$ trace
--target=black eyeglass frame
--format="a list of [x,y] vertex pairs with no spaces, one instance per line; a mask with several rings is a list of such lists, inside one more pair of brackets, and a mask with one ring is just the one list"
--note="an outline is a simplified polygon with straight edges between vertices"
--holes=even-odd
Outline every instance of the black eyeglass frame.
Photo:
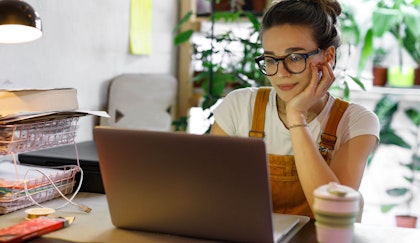
[[[276,71],[272,74],[268,75],[266,71],[263,71],[259,62],[265,59],[265,55],[261,55],[261,56],[255,58],[255,61],[259,68],[262,73],[267,76],[273,76],[277,74],[280,61],[284,62],[283,63],[284,68],[290,73],[295,74],[299,74],[305,71],[307,66],[307,59],[310,57],[320,53],[322,49],[318,48],[316,50],[308,53],[292,53],[282,58],[277,58],[270,56],[277,64],[276,67]],[[305,62],[305,66],[303,70],[299,72],[295,72],[291,71],[287,65],[284,61],[286,59],[292,55],[297,55],[302,56]]]

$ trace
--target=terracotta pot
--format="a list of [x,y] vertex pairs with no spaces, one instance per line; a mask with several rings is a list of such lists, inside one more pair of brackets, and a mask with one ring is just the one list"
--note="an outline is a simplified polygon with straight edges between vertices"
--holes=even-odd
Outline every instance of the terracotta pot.
[[419,85],[420,87],[420,63],[418,67],[415,71],[415,76],[414,85]]
[[397,215],[396,218],[396,225],[399,227],[412,228],[416,228],[417,221],[417,217],[416,216],[406,215]]
[[265,9],[266,5],[266,1],[258,0],[253,0],[253,10],[258,13],[263,13]]
[[373,68],[373,85],[376,86],[385,86],[385,85],[387,81],[387,75],[388,69],[384,67],[380,67],[378,66]]
[[221,0],[219,3],[215,4],[215,11],[230,11],[231,9],[231,1],[229,0]]
[[[261,14],[264,12],[266,4],[266,0],[246,0],[245,2],[244,0],[244,5],[241,6],[242,9],[246,11],[252,11]],[[215,10],[218,11],[231,11],[232,9],[231,0],[222,0],[217,4],[215,4]],[[234,3],[237,4],[239,3]]]

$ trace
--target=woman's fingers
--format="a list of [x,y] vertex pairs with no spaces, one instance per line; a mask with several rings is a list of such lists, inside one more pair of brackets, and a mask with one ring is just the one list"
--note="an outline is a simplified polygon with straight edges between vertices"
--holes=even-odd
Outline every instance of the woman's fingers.
[[335,76],[331,66],[329,63],[325,63],[327,64],[319,64],[318,67],[319,68],[322,75],[321,78],[318,83],[318,91],[320,91],[323,96],[328,90],[331,86],[335,80]]

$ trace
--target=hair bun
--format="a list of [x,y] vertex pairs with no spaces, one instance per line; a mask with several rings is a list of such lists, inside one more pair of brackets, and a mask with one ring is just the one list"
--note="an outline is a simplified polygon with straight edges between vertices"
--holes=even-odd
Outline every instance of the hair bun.
[[337,0],[282,0],[284,1],[299,1],[308,4],[314,5],[318,5],[327,13],[328,13],[333,20],[334,25],[336,22],[337,17],[341,14],[342,10],[342,9],[339,2]]

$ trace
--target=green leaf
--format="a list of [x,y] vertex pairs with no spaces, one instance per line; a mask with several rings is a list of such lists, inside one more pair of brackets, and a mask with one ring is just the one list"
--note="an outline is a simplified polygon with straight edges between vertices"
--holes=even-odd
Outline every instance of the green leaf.
[[213,13],[213,16],[216,22],[217,21],[223,20],[228,23],[229,22],[233,22],[237,21],[240,17],[241,13],[240,11],[236,12],[224,11],[217,11]]
[[405,148],[409,149],[412,147],[407,143],[391,129],[386,129],[385,131],[381,131],[380,134],[380,140],[382,144],[396,145]]
[[192,81],[195,82],[200,82],[204,80],[208,79],[208,73],[206,72],[201,72],[199,73],[192,78]]
[[364,44],[362,48],[361,54],[358,67],[358,74],[360,74],[363,70],[368,60],[373,52],[373,30],[371,29],[369,29],[366,34],[364,40]]
[[182,25],[186,23],[188,20],[189,22],[190,17],[191,17],[193,13],[191,10],[187,12],[174,28],[173,30],[173,34],[174,33],[178,32]]
[[386,131],[386,129],[389,129],[391,125],[392,120],[395,114],[398,109],[399,102],[396,96],[388,95],[384,95],[376,104],[374,111],[377,116],[378,116],[379,120],[381,123],[381,131],[387,132]]
[[[404,178],[407,182],[412,183],[413,183],[414,179],[415,178],[411,177],[404,176]],[[412,164],[409,164],[405,165],[408,169],[412,170],[413,168]]]
[[412,158],[413,159],[413,163],[412,167],[414,171],[420,171],[420,156],[416,154],[414,154]]
[[366,91],[366,90],[362,81],[357,77],[350,75],[348,75],[359,87]]
[[374,22],[373,29],[373,33],[375,37],[382,37],[386,32],[390,31],[393,26],[398,22],[398,19],[400,15],[400,13],[398,10],[385,8],[377,8],[373,13],[372,18],[373,24]]
[[382,205],[381,207],[381,211],[382,213],[386,213],[388,212],[393,208],[397,206],[397,204],[389,204],[385,205]]
[[418,39],[420,39],[420,10],[412,7],[405,6],[401,6],[401,12],[403,16],[404,22],[405,23],[407,28],[413,33],[415,38]]
[[344,98],[347,100],[349,100],[350,93],[350,89],[348,84],[347,81],[344,81],[344,90],[343,88],[344,94]]
[[405,31],[405,38],[402,39],[402,43],[404,47],[411,56],[416,62],[420,62],[420,47],[419,38],[416,38],[409,28],[406,28]]
[[391,196],[393,197],[397,197],[402,196],[408,193],[409,191],[409,189],[408,188],[404,188],[400,187],[402,188],[395,188],[386,190],[386,193]]
[[187,30],[185,31],[180,33],[176,35],[174,40],[174,44],[177,45],[181,44],[189,40],[193,34],[193,30]]
[[420,127],[420,111],[416,109],[412,108],[408,108],[410,109],[405,110],[405,113],[410,120],[414,125],[418,127],[419,125]]
[[188,126],[188,121],[189,117],[185,116],[180,117],[178,120],[176,120],[172,121],[172,125],[175,127],[175,131],[186,131]]

